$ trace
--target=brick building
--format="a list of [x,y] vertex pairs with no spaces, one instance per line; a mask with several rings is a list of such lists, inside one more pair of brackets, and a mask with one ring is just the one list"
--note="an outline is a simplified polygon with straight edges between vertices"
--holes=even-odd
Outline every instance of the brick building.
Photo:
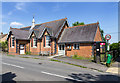
[[44,23],[40,24],[35,24],[35,21],[33,17],[32,26],[23,27],[18,29],[19,28],[10,28],[10,31],[7,39],[8,41],[8,50],[9,54],[15,55],[24,54],[27,52],[31,52],[32,55],[48,54],[51,55],[60,55],[71,56],[76,54],[80,56],[89,57],[93,54],[93,44],[98,41],[102,41],[102,37],[101,36],[99,24],[98,22],[96,23],[89,24],[76,26],[72,27],[69,27],[67,20],[67,18],[65,18],[57,20]]

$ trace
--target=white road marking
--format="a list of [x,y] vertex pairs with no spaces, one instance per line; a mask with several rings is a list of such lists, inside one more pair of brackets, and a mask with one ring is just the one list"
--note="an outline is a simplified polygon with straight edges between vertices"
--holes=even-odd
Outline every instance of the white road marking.
[[83,81],[81,80],[75,79],[73,78],[60,75],[50,73],[42,71],[40,72],[42,73],[54,76],[63,78],[68,79],[69,79],[77,81]]
[[13,66],[19,68],[23,69],[24,67],[19,66],[15,65],[2,62],[2,64]]

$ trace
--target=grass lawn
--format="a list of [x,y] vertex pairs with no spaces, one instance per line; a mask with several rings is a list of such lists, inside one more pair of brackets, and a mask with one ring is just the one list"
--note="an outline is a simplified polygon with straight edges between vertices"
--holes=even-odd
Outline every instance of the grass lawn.
[[52,61],[59,62],[71,65],[83,68],[88,68],[84,66],[83,66],[70,63],[57,60],[53,59],[50,60]]
[[41,59],[39,58],[32,58],[35,59]]
[[29,57],[20,57],[23,58],[31,58]]
[[85,57],[79,56],[73,56],[72,59],[76,59],[85,60],[92,60],[92,58]]
[[15,55],[6,55],[9,56],[15,57]]

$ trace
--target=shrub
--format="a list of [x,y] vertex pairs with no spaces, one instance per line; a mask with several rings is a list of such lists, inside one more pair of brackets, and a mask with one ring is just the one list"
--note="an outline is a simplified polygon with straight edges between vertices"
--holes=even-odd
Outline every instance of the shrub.
[[7,51],[8,46],[8,42],[6,40],[5,42],[1,42],[1,46],[3,51]]
[[75,54],[73,57],[76,58],[79,56]]
[[26,51],[26,55],[31,55],[31,52]]

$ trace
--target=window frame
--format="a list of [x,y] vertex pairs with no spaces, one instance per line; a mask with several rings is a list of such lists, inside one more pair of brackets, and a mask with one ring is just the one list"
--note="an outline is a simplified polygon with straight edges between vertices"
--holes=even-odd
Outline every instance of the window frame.
[[10,38],[10,48],[11,46],[11,36]]
[[37,46],[37,38],[35,36],[32,40],[32,45],[33,43],[32,47],[36,48]]
[[80,44],[79,43],[75,43],[74,45],[73,43],[73,49],[75,50],[79,50],[80,48]]
[[[50,36],[46,35],[45,38],[46,36],[45,41],[45,47],[50,47],[50,45],[51,41]],[[49,39],[46,38],[49,37]]]
[[12,46],[10,47],[14,48],[15,46],[15,38],[14,37],[10,37],[12,38]]
[[71,49],[71,44],[68,44],[67,47],[67,49]]

